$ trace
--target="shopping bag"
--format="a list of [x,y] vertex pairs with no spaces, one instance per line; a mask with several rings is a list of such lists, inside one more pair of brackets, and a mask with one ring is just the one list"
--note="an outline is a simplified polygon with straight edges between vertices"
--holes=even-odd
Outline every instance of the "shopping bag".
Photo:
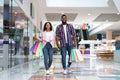
[[75,57],[74,50],[73,48],[71,53],[72,55],[72,61],[75,61]]
[[79,62],[76,52],[76,49],[74,49],[74,54],[76,63],[77,62]]
[[39,52],[40,56],[43,56],[43,44],[44,43],[40,42],[40,48],[39,46],[40,50]]
[[75,53],[75,49],[72,49],[70,57],[70,61],[68,62],[77,62],[76,54]]
[[80,49],[75,49],[75,53],[77,61],[77,62],[84,61],[84,59],[80,51],[78,50]]
[[56,43],[54,43],[54,48],[58,48]]
[[37,40],[33,45],[30,50],[31,51],[33,52],[35,47],[37,43]]
[[40,41],[37,41],[33,51],[33,53],[36,53],[37,49],[39,45]]
[[40,49],[40,43],[39,41],[37,48],[36,49],[35,56],[38,57],[39,57]]

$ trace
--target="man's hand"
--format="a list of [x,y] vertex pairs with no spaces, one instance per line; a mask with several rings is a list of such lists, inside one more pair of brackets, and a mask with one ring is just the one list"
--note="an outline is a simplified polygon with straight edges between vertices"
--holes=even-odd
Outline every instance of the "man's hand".
[[76,43],[77,45],[76,40],[76,36],[73,36],[73,43],[74,41],[73,46],[76,47]]
[[57,46],[60,50],[61,46],[60,43],[59,45],[58,43]]
[[60,50],[61,46],[59,43],[59,39],[60,39],[57,35],[56,37],[56,43],[58,48],[59,48]]
[[76,42],[74,42],[73,46],[76,47]]

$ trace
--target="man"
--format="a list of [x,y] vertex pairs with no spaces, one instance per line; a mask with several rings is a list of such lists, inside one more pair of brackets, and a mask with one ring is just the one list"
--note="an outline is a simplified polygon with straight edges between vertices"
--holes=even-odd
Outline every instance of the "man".
[[[67,16],[66,15],[62,15],[61,18],[62,24],[58,25],[56,29],[56,43],[58,47],[61,51],[62,60],[62,64],[64,71],[63,73],[66,74],[72,71],[70,71],[70,66],[72,62],[70,59],[71,53],[71,49],[72,51],[73,46],[76,47],[76,37],[75,28],[74,30],[73,25],[67,23]],[[69,55],[67,67],[66,66],[66,56],[68,50],[68,55]]]

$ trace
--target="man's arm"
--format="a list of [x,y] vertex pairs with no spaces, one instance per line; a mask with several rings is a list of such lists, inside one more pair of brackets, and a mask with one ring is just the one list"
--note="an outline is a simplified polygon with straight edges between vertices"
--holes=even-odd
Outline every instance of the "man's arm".
[[61,46],[59,42],[60,42],[60,36],[59,38],[60,33],[59,35],[59,29],[57,25],[56,32],[56,44],[59,49],[61,48]]
[[72,24],[71,28],[72,26],[72,31],[73,39],[73,43],[74,47],[76,47],[76,43],[77,45],[76,40],[76,33],[74,28]]
[[74,44],[73,42],[74,47],[76,47],[76,43],[77,45],[76,40],[76,36],[74,34],[73,39]]
[[58,48],[60,49],[61,47],[60,42],[59,44],[60,39],[56,34],[56,43]]

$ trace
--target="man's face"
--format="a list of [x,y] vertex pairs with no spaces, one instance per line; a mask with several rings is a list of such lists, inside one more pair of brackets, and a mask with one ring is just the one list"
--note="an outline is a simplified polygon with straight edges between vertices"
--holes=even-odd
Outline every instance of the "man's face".
[[67,20],[67,18],[68,17],[64,16],[61,18],[62,24],[66,24]]

